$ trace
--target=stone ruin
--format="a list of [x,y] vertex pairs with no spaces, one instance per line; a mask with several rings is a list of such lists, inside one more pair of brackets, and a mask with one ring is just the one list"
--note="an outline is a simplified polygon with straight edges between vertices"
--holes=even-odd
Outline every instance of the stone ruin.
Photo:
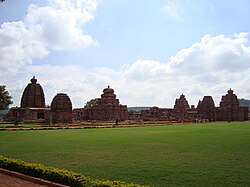
[[208,119],[210,121],[215,121],[216,119],[216,109],[212,96],[204,96],[202,101],[199,101],[199,102],[197,106],[197,111],[200,115],[200,118],[203,119]]
[[78,120],[91,120],[110,121],[114,121],[118,120],[119,121],[123,121],[128,119],[128,110],[126,105],[121,105],[119,101],[119,99],[116,99],[116,95],[114,94],[114,90],[109,86],[103,90],[103,95],[102,93],[101,98],[96,99],[96,101],[93,105],[84,107],[85,108],[75,109],[73,110],[75,118]]
[[239,105],[239,101],[237,97],[230,88],[227,93],[226,95],[222,96],[220,104],[220,107],[216,108],[216,119],[219,121],[244,121],[248,120],[248,107],[243,107]]
[[186,101],[185,95],[181,94],[183,95],[180,95],[180,98],[175,100],[175,103],[173,113],[175,119],[186,119],[188,115],[188,111],[190,108],[190,107],[187,100]]
[[21,108],[45,108],[45,99],[43,90],[40,84],[37,83],[37,80],[34,76],[30,81],[32,82],[28,84],[24,90],[21,100]]
[[18,123],[22,122],[27,123],[72,123],[72,105],[69,97],[65,94],[57,94],[54,98],[51,104],[51,108],[45,106],[45,98],[43,90],[40,84],[37,83],[37,80],[34,76],[31,80],[31,83],[28,84],[24,90],[21,100],[21,107],[15,107],[11,108],[10,112],[4,117],[4,120],[7,121]]
[[156,107],[152,107],[148,110],[143,111],[139,114],[138,111],[135,111],[136,115],[134,115],[131,111],[129,112],[131,119],[136,120],[150,120],[154,121],[157,119],[161,120],[182,121],[196,122],[199,121],[247,121],[249,118],[248,107],[239,106],[239,101],[237,97],[233,92],[234,91],[230,89],[226,95],[221,98],[220,106],[216,108],[212,96],[204,96],[202,100],[198,104],[196,109],[193,104],[190,108],[188,102],[183,94],[175,100],[175,104],[173,109],[161,108]]
[[52,123],[71,123],[72,121],[72,104],[70,99],[68,95],[64,93],[58,93],[53,99],[51,105],[51,117]]
[[94,100],[95,102],[88,106],[88,105],[83,108],[72,109],[72,104],[68,95],[64,93],[58,93],[53,99],[51,103],[51,107],[47,107],[45,104],[45,96],[41,85],[37,83],[37,79],[33,77],[30,83],[26,86],[22,95],[20,107],[15,107],[11,108],[10,112],[4,116],[4,121],[31,123],[71,123],[74,121],[83,121],[90,120],[109,121],[140,120],[147,120],[156,121],[160,120],[183,121],[198,121],[202,120],[209,121],[245,121],[249,119],[248,115],[248,107],[239,106],[239,101],[237,97],[231,89],[221,98],[220,106],[216,108],[212,96],[205,96],[198,104],[196,109],[193,104],[190,107],[186,98],[183,94],[175,100],[175,104],[173,108],[164,108],[152,107],[148,110],[145,110],[141,112],[133,111],[128,112],[127,105],[121,105],[115,94],[113,89],[109,87],[105,88],[101,97]]

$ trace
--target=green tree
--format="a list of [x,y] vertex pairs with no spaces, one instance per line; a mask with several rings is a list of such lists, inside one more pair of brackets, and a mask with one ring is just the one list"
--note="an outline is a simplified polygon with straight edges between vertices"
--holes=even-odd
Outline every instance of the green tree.
[[0,85],[0,110],[3,110],[8,109],[8,106],[13,103],[11,99],[13,98],[9,95],[9,92],[5,90],[6,86],[4,85]]
[[88,108],[91,107],[97,103],[98,99],[99,98],[94,98],[96,99],[92,99],[86,103],[84,107]]

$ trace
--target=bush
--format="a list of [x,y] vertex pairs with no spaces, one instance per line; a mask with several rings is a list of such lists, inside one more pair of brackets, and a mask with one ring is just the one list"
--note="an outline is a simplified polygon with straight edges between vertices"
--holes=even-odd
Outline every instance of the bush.
[[71,171],[51,167],[47,167],[41,164],[31,163],[27,163],[23,161],[10,158],[5,158],[7,157],[0,156],[0,168],[6,169],[35,177],[54,182],[75,187],[129,187],[142,187],[141,185],[135,184],[130,184],[123,182],[118,181],[98,180],[94,180],[89,177],[83,175],[79,173],[75,173]]

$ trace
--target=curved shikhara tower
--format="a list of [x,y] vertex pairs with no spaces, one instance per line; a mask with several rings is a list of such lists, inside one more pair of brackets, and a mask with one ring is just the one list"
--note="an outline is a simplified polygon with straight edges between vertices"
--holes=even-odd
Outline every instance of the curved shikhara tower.
[[43,90],[40,84],[37,83],[37,78],[36,80],[35,76],[31,79],[31,83],[28,84],[24,90],[21,100],[21,108],[45,108],[45,98]]
[[71,123],[72,121],[72,104],[70,99],[68,95],[64,93],[58,93],[53,99],[51,103],[52,123]]

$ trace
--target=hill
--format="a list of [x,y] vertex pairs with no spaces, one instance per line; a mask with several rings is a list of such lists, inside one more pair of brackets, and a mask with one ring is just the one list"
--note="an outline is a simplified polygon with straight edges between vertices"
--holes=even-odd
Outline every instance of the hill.
[[138,107],[128,107],[128,111],[138,111],[147,110],[151,107],[147,107],[143,106],[145,107],[140,106]]
[[250,111],[250,100],[246,99],[242,99],[244,98],[240,99],[239,100],[240,106],[248,106],[249,108],[249,113]]

